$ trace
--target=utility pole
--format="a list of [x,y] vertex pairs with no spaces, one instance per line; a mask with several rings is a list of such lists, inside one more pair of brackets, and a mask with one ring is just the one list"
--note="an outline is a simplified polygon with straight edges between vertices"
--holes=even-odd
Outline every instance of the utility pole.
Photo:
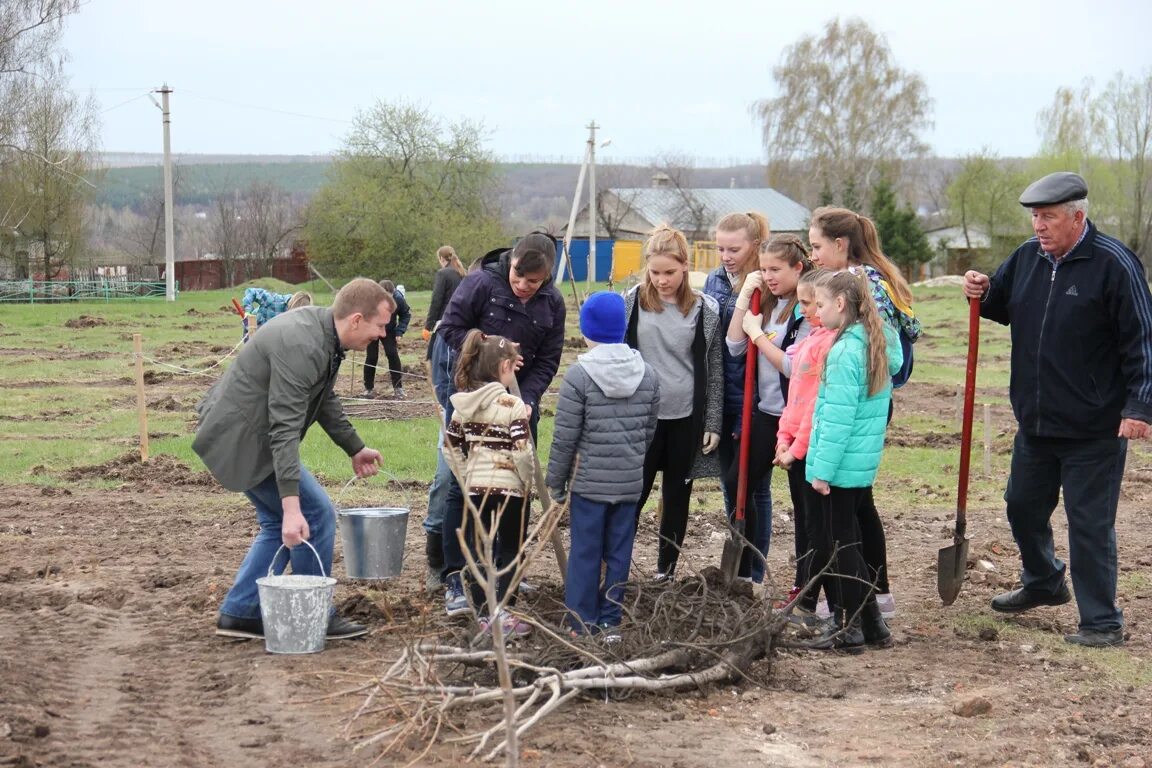
[[166,297],[168,301],[175,301],[174,232],[173,189],[171,161],[169,95],[172,91],[165,83],[159,91],[162,96],[163,141],[164,161],[163,169],[165,232]]
[[599,127],[594,120],[586,127],[590,130],[588,142],[589,196],[589,252],[587,265],[588,273],[587,277],[590,292],[596,277],[596,254],[597,226],[595,164],[595,133]]

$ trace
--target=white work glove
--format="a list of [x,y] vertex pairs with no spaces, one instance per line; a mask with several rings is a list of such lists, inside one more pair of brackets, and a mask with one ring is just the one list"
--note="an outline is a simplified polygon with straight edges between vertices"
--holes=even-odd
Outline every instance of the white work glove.
[[720,441],[720,436],[718,433],[710,432],[705,432],[703,437],[702,446],[702,454],[709,454],[717,449]]
[[759,289],[763,290],[763,275],[758,269],[745,276],[743,285],[735,305],[737,309],[747,311],[750,305],[752,295],[755,290]]
[[758,314],[746,313],[743,318],[742,323],[742,327],[749,340],[750,343],[755,344],[758,338],[765,335],[765,333],[762,327],[763,316]]

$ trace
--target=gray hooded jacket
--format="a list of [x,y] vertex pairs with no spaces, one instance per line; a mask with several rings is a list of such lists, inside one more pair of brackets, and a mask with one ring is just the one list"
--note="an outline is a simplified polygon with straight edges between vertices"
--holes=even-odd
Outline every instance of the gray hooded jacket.
[[560,389],[546,482],[554,497],[573,492],[592,501],[611,503],[638,501],[642,491],[644,458],[656,428],[659,396],[658,376],[636,351],[623,344],[603,344],[578,357],[578,361],[567,369]]

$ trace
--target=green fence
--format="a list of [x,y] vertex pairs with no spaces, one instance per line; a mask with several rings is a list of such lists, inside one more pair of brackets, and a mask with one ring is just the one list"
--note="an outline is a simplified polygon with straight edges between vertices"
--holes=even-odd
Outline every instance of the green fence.
[[148,281],[144,282],[110,279],[106,280],[66,281],[38,281],[30,280],[0,281],[0,302],[35,303],[77,301],[105,301],[131,299],[164,299],[166,295],[166,284],[162,281]]

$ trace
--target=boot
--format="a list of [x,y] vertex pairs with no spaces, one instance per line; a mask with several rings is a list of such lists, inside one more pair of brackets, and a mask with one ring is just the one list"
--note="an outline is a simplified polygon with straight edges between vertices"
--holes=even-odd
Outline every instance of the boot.
[[862,612],[861,619],[861,626],[865,642],[871,647],[880,649],[889,648],[893,645],[891,633],[881,614],[881,608],[874,597],[870,597]]
[[824,630],[818,638],[807,646],[811,648],[821,650],[837,650],[853,654],[861,653],[865,647],[865,641],[859,617],[856,617],[845,626],[845,614],[843,610],[836,609]]
[[431,593],[437,593],[442,585],[441,574],[444,564],[443,541],[442,534],[438,532],[427,532],[425,550],[427,565],[426,590]]

